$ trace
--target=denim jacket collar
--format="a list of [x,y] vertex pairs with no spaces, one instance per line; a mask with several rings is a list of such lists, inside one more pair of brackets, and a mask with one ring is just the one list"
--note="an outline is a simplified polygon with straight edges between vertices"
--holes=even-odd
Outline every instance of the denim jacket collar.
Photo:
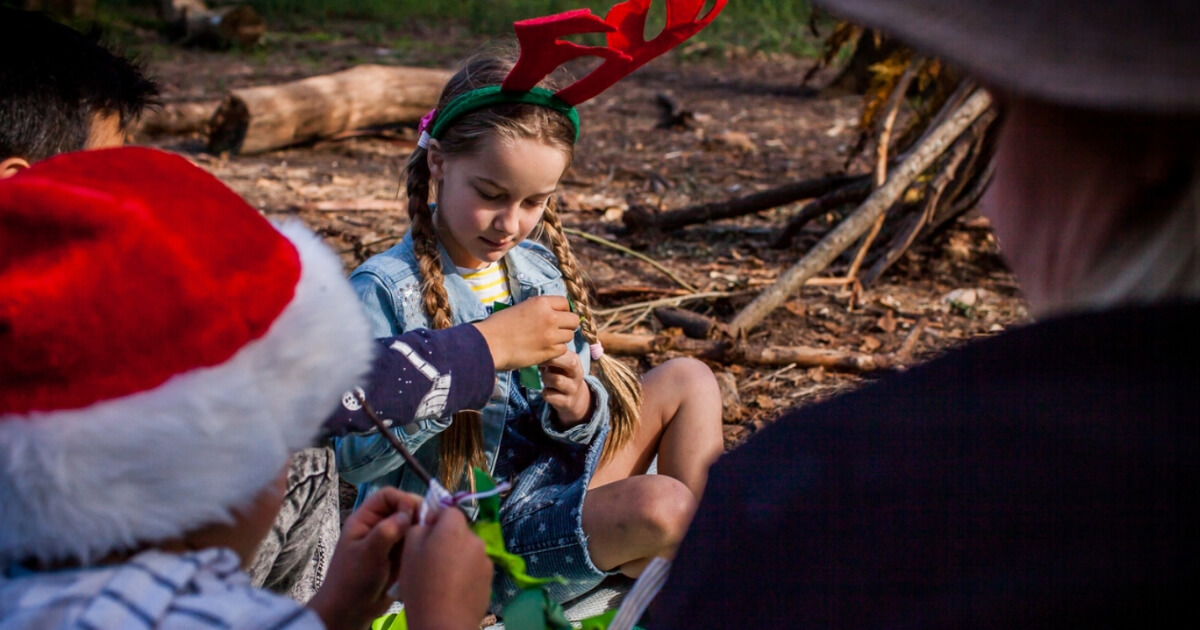
[[[545,285],[562,277],[560,269],[550,260],[538,252],[530,241],[524,241],[505,254],[504,262],[510,288],[515,302],[520,302],[526,299],[543,294]],[[471,290],[444,246],[438,243],[447,293],[452,308],[460,314],[459,320],[466,322],[476,321],[487,317],[487,312]]]

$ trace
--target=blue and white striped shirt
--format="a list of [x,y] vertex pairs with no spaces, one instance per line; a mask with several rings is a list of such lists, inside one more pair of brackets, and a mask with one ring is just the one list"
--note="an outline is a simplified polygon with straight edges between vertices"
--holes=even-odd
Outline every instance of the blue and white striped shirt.
[[142,552],[123,564],[90,568],[39,572],[10,568],[0,578],[0,630],[55,629],[105,630],[109,629],[264,630],[304,630],[325,628],[316,614],[291,599],[252,587],[235,553],[227,549],[209,549],[180,555],[154,550]]

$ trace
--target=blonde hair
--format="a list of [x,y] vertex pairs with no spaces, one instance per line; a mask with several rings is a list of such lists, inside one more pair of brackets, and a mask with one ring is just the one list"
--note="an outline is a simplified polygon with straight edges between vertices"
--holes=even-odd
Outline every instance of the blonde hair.
[[[535,139],[563,151],[569,161],[573,156],[575,127],[563,113],[541,106],[522,103],[511,103],[492,106],[463,115],[441,134],[438,140],[440,151],[447,155],[468,154],[478,151],[485,139],[509,140],[518,138]],[[434,328],[449,328],[452,324],[452,313],[444,283],[437,237],[430,206],[431,180],[426,149],[417,148],[409,158],[406,169],[410,229],[422,282],[422,305]],[[641,388],[636,374],[620,361],[608,356],[596,360],[601,382],[609,393],[610,429],[602,457],[606,460],[629,442],[635,430],[641,403]],[[440,437],[438,478],[449,488],[458,487],[471,468],[485,466],[481,419],[478,413],[459,412]],[[549,247],[557,259],[569,296],[581,318],[581,331],[588,344],[598,343],[590,302],[579,265],[563,232],[555,202],[552,197],[546,204],[541,227]],[[501,83],[513,66],[512,55],[485,53],[473,57],[449,80],[438,101],[437,108],[441,112],[452,99],[471,90]],[[553,82],[548,80],[540,86],[554,90]]]

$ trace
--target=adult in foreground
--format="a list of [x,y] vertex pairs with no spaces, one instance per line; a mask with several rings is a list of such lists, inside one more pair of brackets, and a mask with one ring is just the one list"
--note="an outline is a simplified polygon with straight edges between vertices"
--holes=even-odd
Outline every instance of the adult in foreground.
[[1200,60],[1200,5],[1191,2],[1073,1],[825,0],[819,3],[844,16],[883,30],[961,66],[991,90],[1005,113],[996,156],[996,174],[983,206],[1038,320],[822,404],[793,412],[714,465],[705,497],[648,621],[655,630],[691,626],[700,619],[710,627],[1004,627],[1148,624],[1189,615],[1200,543],[1200,505],[1193,498],[1200,468],[1200,347],[1193,329],[1200,316]]

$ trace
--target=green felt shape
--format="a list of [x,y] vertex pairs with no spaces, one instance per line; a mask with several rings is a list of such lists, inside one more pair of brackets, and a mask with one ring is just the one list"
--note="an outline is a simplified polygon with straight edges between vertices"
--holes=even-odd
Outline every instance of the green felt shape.
[[581,620],[581,626],[580,630],[607,630],[618,610],[613,609],[605,612],[598,615]]
[[[540,373],[536,365],[519,369],[519,381],[522,386],[530,390],[540,391],[544,388]],[[493,313],[509,307],[511,305],[501,302],[494,302],[492,309]]]
[[369,628],[372,630],[407,630],[406,616],[403,610],[402,611],[385,615],[374,620]]
[[[580,621],[580,630],[606,630],[610,626],[618,611],[615,609],[590,617],[586,618]],[[647,630],[641,626],[635,624],[632,630]]]
[[[500,498],[498,494],[481,499],[477,503],[479,509],[475,521],[499,522],[499,516]],[[474,466],[472,470],[475,492],[480,493],[490,492],[496,488],[496,484],[487,472]]]
[[[535,588],[548,583],[563,582],[562,578],[556,577],[539,578],[528,575],[525,561],[519,556],[508,552],[505,547],[498,516],[500,502],[498,497],[494,496],[479,500],[479,511],[475,521],[471,525],[472,530],[483,540],[487,554],[497,567],[511,577],[519,588],[524,589]],[[473,471],[477,491],[482,492],[496,488],[495,483],[485,471],[475,467]]]
[[502,617],[506,630],[571,630],[572,626],[566,618],[561,605],[550,599],[542,588],[524,589],[504,607]]

